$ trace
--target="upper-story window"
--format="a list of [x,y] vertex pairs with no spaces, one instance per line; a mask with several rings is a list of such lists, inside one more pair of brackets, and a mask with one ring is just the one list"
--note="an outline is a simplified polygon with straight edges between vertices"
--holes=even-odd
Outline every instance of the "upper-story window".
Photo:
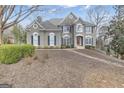
[[86,34],[92,34],[92,27],[86,27],[86,28],[85,31],[86,29]]
[[76,29],[77,32],[83,32],[83,26],[81,24],[77,24]]
[[70,26],[63,26],[63,33],[69,33],[70,29]]

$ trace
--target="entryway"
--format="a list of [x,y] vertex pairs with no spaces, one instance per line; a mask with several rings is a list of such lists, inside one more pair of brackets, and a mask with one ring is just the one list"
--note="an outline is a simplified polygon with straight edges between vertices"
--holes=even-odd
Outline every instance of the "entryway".
[[77,36],[77,46],[83,46],[83,37],[81,36]]
[[84,49],[83,44],[83,36],[77,36],[77,48],[82,49]]

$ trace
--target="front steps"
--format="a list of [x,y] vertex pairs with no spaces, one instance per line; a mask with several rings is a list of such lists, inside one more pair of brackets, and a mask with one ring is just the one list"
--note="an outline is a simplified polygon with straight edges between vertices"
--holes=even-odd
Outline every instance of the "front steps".
[[85,49],[85,47],[83,46],[77,46],[77,49]]

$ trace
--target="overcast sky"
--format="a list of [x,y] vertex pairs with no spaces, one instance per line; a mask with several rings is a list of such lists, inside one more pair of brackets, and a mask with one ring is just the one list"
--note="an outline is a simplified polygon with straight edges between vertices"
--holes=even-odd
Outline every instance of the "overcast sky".
[[[37,16],[41,16],[43,20],[48,20],[54,18],[63,18],[69,14],[71,12],[72,12],[77,16],[82,18],[83,20],[88,21],[87,18],[87,13],[88,9],[95,7],[96,6],[84,5],[69,5],[71,6],[67,5],[58,5],[60,6],[56,5],[43,5],[45,6],[41,6],[41,10],[43,10],[39,12],[35,12],[34,14],[30,16],[21,23],[21,25],[22,23],[24,27],[29,24],[30,24],[30,22],[34,20]],[[106,5],[105,7],[110,14],[108,15],[112,16],[110,15],[114,15],[115,10],[114,12],[113,6],[110,5]]]

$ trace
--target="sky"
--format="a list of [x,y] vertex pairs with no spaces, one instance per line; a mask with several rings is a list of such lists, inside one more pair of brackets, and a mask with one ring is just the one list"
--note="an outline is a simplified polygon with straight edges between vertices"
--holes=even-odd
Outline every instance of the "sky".
[[[36,12],[27,18],[22,22],[20,23],[25,27],[29,24],[35,19],[36,19],[37,16],[41,16],[43,21],[48,20],[54,18],[63,18],[69,14],[71,12],[72,12],[77,16],[82,18],[83,20],[88,21],[87,18],[87,11],[92,8],[96,6],[90,5],[43,5],[45,6],[41,6],[40,9],[43,11],[37,12]],[[113,6],[109,5],[104,5],[107,10],[108,12],[109,10],[109,16],[110,16],[114,15],[115,11],[114,12]]]

